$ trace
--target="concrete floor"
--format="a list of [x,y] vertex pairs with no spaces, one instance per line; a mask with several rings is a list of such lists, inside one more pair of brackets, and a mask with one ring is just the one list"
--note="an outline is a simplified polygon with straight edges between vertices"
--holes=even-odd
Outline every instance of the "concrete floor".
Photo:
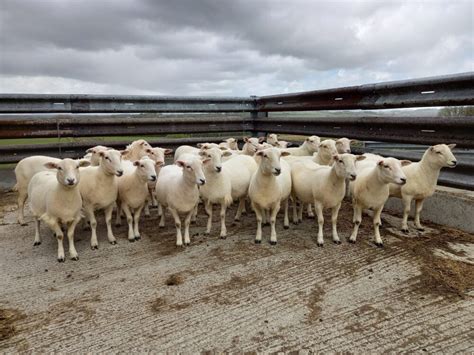
[[170,217],[164,230],[158,230],[156,217],[142,220],[142,241],[130,243],[126,240],[126,226],[114,229],[120,243],[114,246],[107,243],[100,215],[99,250],[89,249],[89,232],[78,229],[76,237],[80,261],[56,262],[56,243],[47,229],[43,228],[43,244],[33,248],[33,224],[21,227],[15,223],[14,194],[2,195],[0,206],[0,337],[0,352],[119,352],[143,351],[166,352],[266,352],[300,350],[327,352],[391,352],[426,351],[430,353],[474,352],[473,272],[473,235],[431,224],[425,233],[398,234],[398,217],[383,215],[385,249],[376,248],[370,241],[372,230],[369,218],[364,218],[357,245],[346,243],[351,227],[351,208],[346,203],[341,211],[340,235],[344,240],[340,246],[330,242],[330,224],[326,223],[325,248],[316,248],[314,222],[308,219],[301,224],[284,231],[280,219],[277,228],[279,241],[277,246],[268,245],[269,227],[264,228],[264,241],[260,246],[253,243],[255,228],[254,215],[247,215],[236,227],[228,223],[229,237],[225,240],[218,239],[217,216],[210,236],[204,236],[205,218],[201,212],[196,226],[192,226],[192,246],[182,249],[175,248],[175,229]]

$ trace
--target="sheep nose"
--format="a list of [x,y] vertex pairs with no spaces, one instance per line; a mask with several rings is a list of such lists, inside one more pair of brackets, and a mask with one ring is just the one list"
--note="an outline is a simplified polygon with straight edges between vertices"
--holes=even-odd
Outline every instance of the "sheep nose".
[[206,179],[199,179],[201,185],[204,185],[206,181],[204,180]]
[[275,168],[276,173],[279,174],[281,173],[281,168]]
[[217,172],[221,172],[222,168],[223,167],[216,167]]
[[403,185],[404,184],[406,183],[406,178],[400,178],[400,179]]
[[75,181],[75,179],[73,178],[67,178],[67,181],[68,185],[74,185]]
[[455,160],[454,160],[451,162],[453,166],[456,166],[457,165],[457,161]]
[[151,181],[156,181],[156,175],[152,175],[151,177]]
[[119,170],[118,172],[117,170],[117,176],[119,176],[119,177],[123,175],[123,170]]
[[356,178],[356,174],[350,174],[350,176],[351,180],[355,180]]

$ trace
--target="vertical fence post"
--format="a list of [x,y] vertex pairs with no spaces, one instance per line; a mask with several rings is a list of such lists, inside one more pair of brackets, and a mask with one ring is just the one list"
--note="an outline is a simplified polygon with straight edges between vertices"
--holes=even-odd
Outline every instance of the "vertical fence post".
[[[251,99],[254,100],[254,106],[255,110],[251,111],[250,113],[253,125],[255,126],[255,121],[259,118],[269,117],[268,116],[268,112],[259,112],[256,108],[256,102],[257,96],[251,96]],[[257,137],[266,137],[266,136],[268,132],[261,131],[257,131],[253,128],[252,135],[252,136]]]

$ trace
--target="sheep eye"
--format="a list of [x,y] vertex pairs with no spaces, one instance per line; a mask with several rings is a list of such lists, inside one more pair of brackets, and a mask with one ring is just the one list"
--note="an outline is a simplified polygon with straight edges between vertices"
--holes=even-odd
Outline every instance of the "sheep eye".
[[186,168],[191,169],[191,166],[187,165],[189,166],[186,166]]
[[442,153],[443,152],[437,151],[436,153],[441,155]]
[[139,166],[142,168],[144,168],[144,165],[142,164]]
[[384,168],[389,168],[389,166],[388,165],[384,165]]
[[57,170],[64,170],[60,167],[57,167]]
[[339,163],[345,163],[341,160],[339,160]]

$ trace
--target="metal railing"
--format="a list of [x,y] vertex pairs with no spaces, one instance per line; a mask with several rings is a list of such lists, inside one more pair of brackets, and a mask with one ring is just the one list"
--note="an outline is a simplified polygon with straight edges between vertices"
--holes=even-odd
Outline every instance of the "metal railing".
[[[294,115],[295,111],[347,110],[450,106],[455,105],[474,105],[474,72],[429,78],[382,83],[290,94],[256,97],[182,97],[140,96],[0,94],[0,138],[58,138],[58,143],[10,145],[0,146],[0,163],[13,163],[29,155],[38,154],[67,157],[80,157],[91,142],[61,142],[60,138],[71,137],[75,138],[86,137],[184,134],[203,135],[199,137],[173,139],[169,138],[159,138],[149,141],[154,145],[172,147],[204,141],[220,141],[214,135],[221,132],[240,136],[245,132],[255,135],[268,132],[329,137],[344,137],[374,141],[425,144],[455,143],[462,148],[474,148],[474,117],[408,117],[363,115],[338,117],[324,116],[308,113],[303,116]],[[443,172],[440,179],[441,184],[474,190],[474,161],[463,156],[454,172]],[[402,158],[419,159],[420,153],[385,150],[381,153]],[[113,147],[123,147],[127,142],[117,141],[105,143]],[[276,118],[271,114],[275,112],[280,112]]]

